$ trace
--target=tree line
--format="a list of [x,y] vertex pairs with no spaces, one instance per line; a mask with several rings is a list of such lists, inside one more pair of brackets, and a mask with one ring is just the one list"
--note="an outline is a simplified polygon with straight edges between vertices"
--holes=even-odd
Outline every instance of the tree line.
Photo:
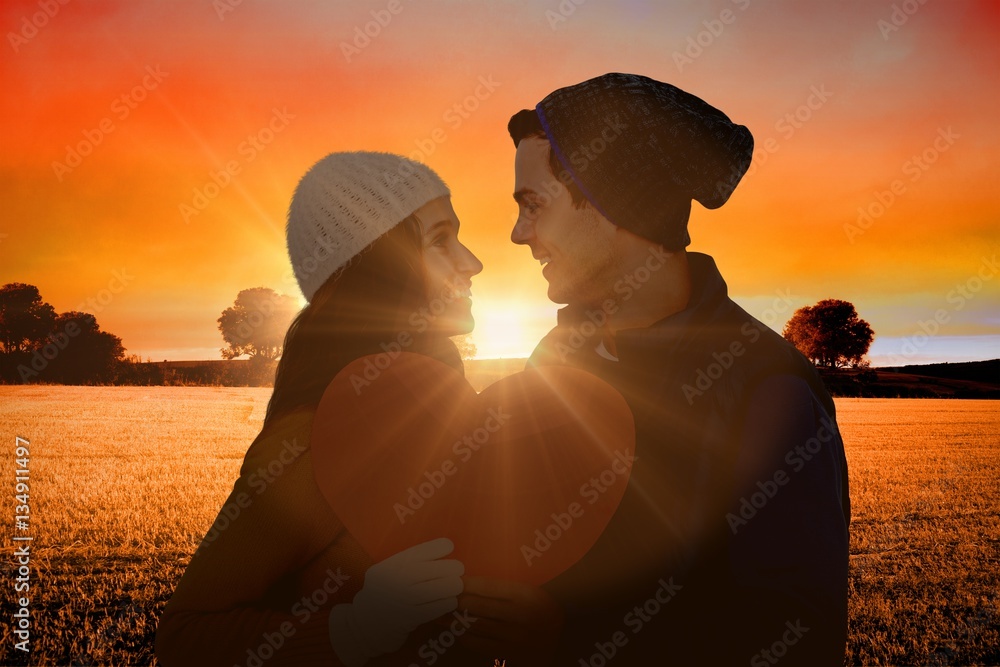
[[[0,287],[0,384],[50,383],[55,384],[123,384],[132,385],[195,384],[243,386],[263,386],[272,384],[277,361],[281,355],[286,331],[299,309],[296,299],[262,286],[241,290],[232,305],[223,310],[216,322],[225,345],[219,350],[224,360],[247,358],[240,363],[226,364],[211,362],[192,365],[157,363],[127,353],[120,337],[101,329],[94,314],[75,311],[57,313],[51,304],[45,302],[36,286],[24,283],[9,283]],[[468,336],[455,339],[464,358],[472,358],[476,350]]]
[[[225,345],[219,350],[226,361],[247,356],[246,364],[206,365],[183,369],[141,360],[138,355],[128,355],[120,337],[101,329],[94,314],[78,311],[56,312],[52,305],[44,301],[37,287],[24,283],[9,283],[0,287],[0,383],[13,384],[45,383],[62,384],[210,384],[258,386],[272,384],[276,364],[281,355],[285,333],[299,309],[294,298],[264,287],[241,290],[232,305],[224,310],[216,322]],[[845,300],[827,299],[797,310],[785,326],[782,334],[819,368],[867,367],[865,356],[875,335],[868,323],[859,317],[853,305]],[[468,335],[455,339],[464,358],[473,358],[477,350]]]
[[15,282],[0,286],[0,383],[11,384],[39,383],[85,385],[133,384],[146,385],[179,384],[265,385],[273,382],[273,373],[288,325],[297,310],[295,300],[266,288],[255,288],[241,291],[232,307],[225,309],[217,322],[226,344],[220,351],[225,360],[248,355],[247,363],[175,368],[128,354],[119,336],[101,329],[95,315],[79,311],[57,312],[34,285]]

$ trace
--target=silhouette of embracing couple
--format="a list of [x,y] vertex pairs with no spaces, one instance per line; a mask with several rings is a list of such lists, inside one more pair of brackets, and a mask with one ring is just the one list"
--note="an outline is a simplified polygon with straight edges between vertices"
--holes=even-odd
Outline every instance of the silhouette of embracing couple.
[[[386,152],[331,153],[308,169],[291,196],[286,241],[297,280],[308,303],[289,326],[262,430],[248,450],[232,493],[199,546],[158,623],[155,652],[163,665],[494,665],[614,665],[843,664],[846,640],[849,504],[847,466],[832,400],[809,362],[790,344],[735,304],[712,257],[686,250],[692,200],[711,210],[725,204],[752,161],[752,133],[693,94],[643,76],[611,73],[553,91],[535,106],[510,117],[518,216],[509,237],[539,260],[550,300],[561,305],[556,326],[538,344],[523,370],[476,393],[464,378],[461,357],[450,337],[473,330],[471,286],[484,265],[459,240],[459,222],[444,182],[427,166]],[[746,238],[765,221],[746,221]]]

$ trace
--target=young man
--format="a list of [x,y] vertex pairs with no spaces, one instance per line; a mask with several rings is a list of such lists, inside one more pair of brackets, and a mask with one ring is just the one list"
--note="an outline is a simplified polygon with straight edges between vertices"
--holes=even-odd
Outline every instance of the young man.
[[691,200],[713,209],[725,203],[750,164],[753,145],[751,132],[702,100],[671,85],[640,76],[613,73],[554,91],[532,109],[516,113],[507,126],[516,147],[514,197],[521,210],[510,239],[529,248],[542,265],[550,300],[563,304],[556,327],[537,346],[528,364],[571,364],[591,371],[619,389],[633,408],[638,440],[627,493],[601,539],[581,561],[544,587],[561,604],[566,616],[555,664],[566,665],[720,664],[842,664],[846,639],[849,505],[847,465],[831,399],[810,363],[790,344],[734,303],[711,256],[686,251]]

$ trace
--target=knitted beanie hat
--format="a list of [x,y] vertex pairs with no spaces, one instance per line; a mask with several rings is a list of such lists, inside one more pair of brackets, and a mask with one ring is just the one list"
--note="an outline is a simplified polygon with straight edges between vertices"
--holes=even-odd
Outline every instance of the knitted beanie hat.
[[289,207],[286,231],[288,249],[295,276],[306,299],[310,301],[324,282],[377,239],[425,204],[437,198],[451,194],[448,187],[429,167],[396,154],[371,152],[341,152],[327,155],[310,168],[297,185]]
[[610,73],[555,91],[544,98],[535,109],[555,154],[591,204],[612,223],[658,243],[670,250],[678,250],[690,244],[687,226],[692,198],[711,210],[725,203],[750,165],[754,140],[748,128],[735,124],[723,113],[697,97],[674,86],[639,75]]

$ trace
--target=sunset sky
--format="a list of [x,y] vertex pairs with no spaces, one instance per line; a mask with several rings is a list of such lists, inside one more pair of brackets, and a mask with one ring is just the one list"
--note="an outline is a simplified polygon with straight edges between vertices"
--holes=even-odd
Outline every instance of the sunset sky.
[[[157,360],[218,359],[223,342],[215,321],[242,288],[265,286],[300,297],[285,250],[284,217],[293,188],[306,169],[329,151],[374,150],[406,154],[429,164],[448,182],[462,226],[461,238],[486,266],[472,284],[479,357],[525,356],[555,321],[538,265],[527,248],[510,244],[514,149],[506,132],[507,119],[553,90],[610,71],[634,72],[670,82],[705,99],[754,133],[757,148],[752,168],[726,206],[712,212],[693,204],[690,250],[713,254],[735,300],[778,331],[795,308],[826,298],[849,299],[877,333],[870,357],[875,365],[1000,358],[1000,129],[997,121],[1000,2],[951,0],[862,1],[726,0],[707,2],[548,0],[539,2],[170,0],[148,1],[4,1],[0,14],[3,29],[0,281],[35,284],[57,311],[92,311],[103,329],[121,337],[128,353]],[[218,178],[229,165],[237,175]]]

